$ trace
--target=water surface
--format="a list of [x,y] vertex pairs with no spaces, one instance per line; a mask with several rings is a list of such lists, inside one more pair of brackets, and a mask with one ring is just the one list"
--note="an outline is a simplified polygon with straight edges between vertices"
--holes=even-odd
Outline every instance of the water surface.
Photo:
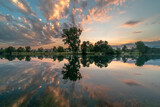
[[0,63],[0,107],[15,107],[19,106],[26,107],[69,107],[67,106],[76,107],[95,107],[93,106],[100,107],[138,107],[142,107],[146,106],[151,107],[156,107],[160,106],[160,56],[149,56],[131,57],[125,56],[121,57],[105,56],[36,56],[32,57],[28,56],[1,56]]

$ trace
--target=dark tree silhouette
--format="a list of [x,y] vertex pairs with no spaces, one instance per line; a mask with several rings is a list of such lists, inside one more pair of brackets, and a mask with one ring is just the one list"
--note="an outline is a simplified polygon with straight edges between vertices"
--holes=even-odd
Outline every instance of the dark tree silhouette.
[[84,41],[81,45],[81,50],[83,55],[86,55],[87,53],[88,47],[89,49],[89,43],[90,45],[89,41]]
[[59,46],[57,50],[59,52],[64,52],[64,48],[61,46]]
[[10,54],[11,56],[12,52],[14,52],[17,50],[13,47],[11,46],[7,48],[6,47],[5,52]]
[[76,27],[73,27],[69,29],[63,29],[62,39],[63,37],[64,44],[68,44],[69,45],[69,49],[73,52],[77,52],[79,48],[80,44],[80,39],[79,38],[82,32],[82,30]]
[[64,79],[68,79],[72,81],[76,81],[78,78],[80,80],[82,77],[81,73],[79,72],[80,66],[79,58],[76,56],[72,56],[74,57],[71,57],[68,59],[69,63],[68,64],[64,64],[63,71],[62,70],[63,78]]
[[26,46],[25,48],[26,52],[31,52],[31,47],[30,46]]
[[17,52],[24,52],[26,50],[22,47],[19,47],[17,50]]
[[146,53],[149,48],[146,46],[145,45],[142,41],[139,41],[135,43],[136,47],[139,51],[140,52],[143,54]]

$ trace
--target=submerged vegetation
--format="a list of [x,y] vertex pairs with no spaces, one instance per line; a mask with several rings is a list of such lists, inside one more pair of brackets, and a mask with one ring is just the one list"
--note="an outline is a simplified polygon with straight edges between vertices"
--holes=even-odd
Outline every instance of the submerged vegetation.
[[51,55],[62,55],[66,54],[85,55],[89,54],[94,55],[133,55],[131,54],[135,55],[152,54],[158,54],[160,53],[160,49],[158,48],[151,48],[147,46],[141,41],[139,41],[135,43],[135,47],[129,48],[125,45],[121,48],[118,48],[114,49],[109,45],[107,41],[101,41],[103,40],[98,41],[94,44],[93,44],[89,41],[83,41],[83,42],[81,45],[80,37],[82,30],[78,28],[74,27],[71,28],[62,30],[64,31],[63,32],[62,37],[65,45],[68,45],[68,48],[65,48],[61,46],[55,47],[55,46],[51,49],[43,49],[42,47],[37,49],[38,50],[33,49],[32,50],[30,46],[23,47],[19,47],[16,49],[15,47],[9,46],[10,47],[3,49],[2,47],[0,50],[0,54],[13,55]]

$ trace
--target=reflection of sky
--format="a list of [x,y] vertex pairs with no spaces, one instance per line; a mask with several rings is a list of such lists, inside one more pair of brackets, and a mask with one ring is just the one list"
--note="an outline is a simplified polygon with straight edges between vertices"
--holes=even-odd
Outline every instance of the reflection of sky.
[[46,59],[40,60],[36,58],[32,58],[31,62],[21,61],[16,61],[10,62],[0,63],[0,104],[12,105],[31,104],[39,104],[41,105],[48,101],[49,98],[50,104],[54,104],[58,106],[72,105],[73,106],[84,105],[91,106],[101,104],[101,106],[112,104],[115,105],[117,104],[122,105],[126,103],[131,103],[138,104],[141,102],[147,101],[152,102],[156,104],[160,104],[158,100],[160,97],[160,78],[159,80],[160,74],[160,67],[152,65],[153,64],[148,65],[148,64],[142,67],[138,67],[132,63],[124,63],[120,61],[113,61],[109,64],[107,68],[100,68],[92,64],[88,67],[81,67],[80,72],[82,75],[82,79],[75,82],[72,82],[68,80],[63,80],[61,72],[63,67],[64,63],[67,63],[67,59],[60,62],[58,60],[54,61],[51,59]]

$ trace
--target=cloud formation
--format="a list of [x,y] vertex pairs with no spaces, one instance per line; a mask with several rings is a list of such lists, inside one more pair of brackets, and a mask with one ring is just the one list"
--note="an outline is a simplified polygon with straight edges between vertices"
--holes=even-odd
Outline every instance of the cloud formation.
[[[1,6],[5,9],[11,12],[18,13],[16,14],[5,14],[0,13],[0,43],[5,43],[9,45],[23,45],[21,46],[31,45],[35,46],[44,45],[52,43],[54,43],[55,38],[61,38],[61,35],[62,29],[72,27],[72,26],[83,27],[82,25],[88,23],[92,23],[93,21],[100,22],[104,22],[108,21],[111,17],[107,13],[113,9],[109,5],[115,6],[122,5],[122,3],[126,1],[124,0],[94,0],[96,1],[90,0],[38,0],[34,7],[32,6],[31,6],[30,2],[27,2],[30,0],[1,0],[0,2],[0,6]],[[35,8],[33,8],[36,7],[36,11]]]
[[140,20],[130,20],[132,21],[128,21],[123,24],[122,27],[134,27],[140,24],[141,23],[143,22]]

